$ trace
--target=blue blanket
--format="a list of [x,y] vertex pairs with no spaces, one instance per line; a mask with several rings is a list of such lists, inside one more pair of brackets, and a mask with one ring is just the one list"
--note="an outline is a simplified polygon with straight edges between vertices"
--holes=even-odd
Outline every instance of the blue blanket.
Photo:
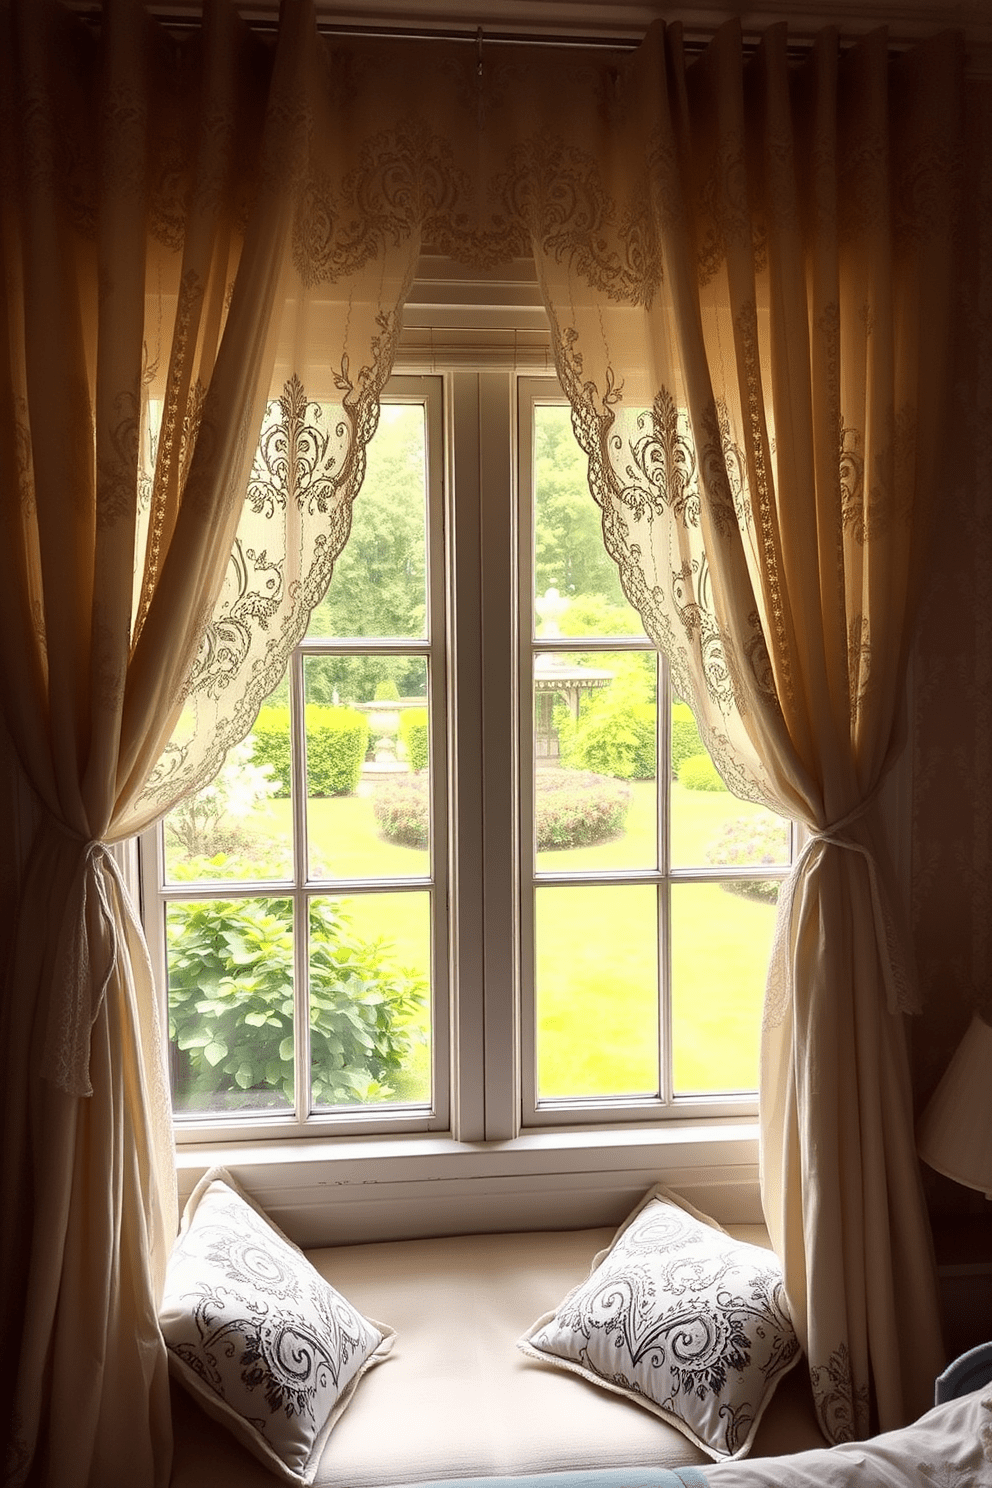
[[653,1467],[568,1471],[512,1477],[470,1478],[406,1485],[406,1488],[709,1488],[709,1482],[703,1471],[696,1467],[688,1466],[675,1469],[666,1469]]

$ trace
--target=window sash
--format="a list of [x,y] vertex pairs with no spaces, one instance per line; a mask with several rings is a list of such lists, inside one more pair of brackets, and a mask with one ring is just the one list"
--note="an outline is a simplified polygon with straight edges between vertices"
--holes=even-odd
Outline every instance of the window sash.
[[[182,1141],[447,1132],[461,1143],[511,1141],[530,1128],[620,1129],[668,1117],[717,1118],[753,1116],[755,1095],[676,1097],[671,1074],[670,894],[674,884],[729,876],[670,866],[667,843],[668,770],[659,771],[659,862],[656,870],[621,874],[623,882],[651,883],[658,893],[658,941],[661,987],[659,1030],[661,1089],[658,1096],[537,1100],[534,1001],[534,887],[574,881],[568,876],[534,872],[529,824],[533,790],[532,622],[531,487],[534,405],[566,402],[556,381],[494,369],[392,379],[385,399],[427,401],[429,552],[446,555],[446,565],[428,562],[429,639],[380,642],[315,639],[303,642],[291,662],[291,692],[298,711],[303,699],[304,656],[386,650],[429,657],[436,801],[433,888],[437,903],[433,955],[433,1113],[384,1108],[308,1115],[299,1078],[296,1111],[292,1116],[182,1118],[176,1125]],[[160,976],[165,968],[164,915],[170,898],[234,897],[231,885],[164,885],[160,832],[151,832],[141,847],[149,944]],[[296,915],[305,926],[308,894],[346,892],[349,883],[306,879],[306,802],[303,792],[303,733],[294,733],[294,809],[299,872],[296,887],[280,882],[242,886],[246,897],[272,893],[299,899]],[[636,637],[542,641],[539,649],[599,650],[651,649]],[[670,714],[666,663],[658,657],[659,756],[669,759]],[[306,1070],[306,1018],[297,1015],[297,1068]],[[297,936],[297,997],[303,999],[305,937]],[[424,888],[429,881],[404,880],[403,888]],[[373,892],[395,887],[384,881]]]

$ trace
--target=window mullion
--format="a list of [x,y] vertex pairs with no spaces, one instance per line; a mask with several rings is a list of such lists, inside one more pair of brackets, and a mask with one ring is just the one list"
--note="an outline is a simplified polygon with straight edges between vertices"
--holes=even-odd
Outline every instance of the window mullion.
[[658,962],[660,1002],[659,1011],[659,1092],[662,1102],[669,1105],[674,1098],[672,993],[671,812],[671,737],[672,695],[668,660],[659,653],[657,658],[656,687],[658,727],[658,763],[657,776],[658,846],[660,875],[658,889]]
[[515,776],[517,751],[516,741],[514,559],[516,482],[513,467],[512,381],[506,373],[483,373],[479,378],[480,415],[481,597],[482,684],[484,948],[486,1139],[510,1140],[520,1132],[519,1027],[517,997],[517,917]]
[[291,656],[290,669],[291,768],[291,788],[293,831],[293,872],[294,1028],[295,1108],[297,1120],[303,1124],[308,1119],[311,1105],[309,975],[309,926],[308,897],[305,887],[308,874],[305,684],[302,655],[297,651]]
[[448,460],[450,495],[447,547],[449,563],[449,747],[452,764],[450,860],[451,902],[449,941],[454,976],[451,991],[452,1047],[451,1127],[454,1135],[465,1142],[485,1139],[484,1037],[484,902],[482,853],[482,708],[480,587],[481,583],[480,439],[478,376],[472,372],[451,375]]

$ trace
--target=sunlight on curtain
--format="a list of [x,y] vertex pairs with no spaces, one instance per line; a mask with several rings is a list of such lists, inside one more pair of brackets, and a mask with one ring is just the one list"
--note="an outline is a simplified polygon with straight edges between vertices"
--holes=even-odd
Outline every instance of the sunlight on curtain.
[[[908,950],[871,811],[880,783],[902,747],[899,714],[929,513],[939,489],[946,394],[961,56],[948,36],[891,61],[882,32],[841,53],[835,33],[822,34],[802,66],[789,65],[784,27],[770,30],[746,64],[734,23],[687,67],[677,30],[654,31],[617,87],[609,149],[600,151],[603,229],[595,243],[606,275],[590,273],[586,226],[533,223],[538,268],[552,318],[557,361],[624,589],[671,664],[676,691],[692,701],[703,736],[730,789],[804,822],[812,836],[782,894],[766,1003],[761,1082],[762,1186],[766,1215],[809,1362],[821,1425],[832,1441],[900,1425],[925,1409],[942,1353],[935,1278],[915,1150],[902,1014],[917,1006]],[[636,264],[638,281],[624,285],[619,270]]]
[[[215,770],[229,744],[242,737],[325,585],[344,539],[395,338],[398,305],[416,257],[417,239],[385,232],[350,241],[351,220],[333,218],[351,162],[344,99],[325,86],[310,4],[289,5],[276,44],[252,36],[227,0],[206,4],[202,29],[173,37],[134,0],[108,8],[96,30],[46,0],[22,0],[4,11],[0,36],[0,248],[4,280],[0,463],[5,542],[0,547],[0,686],[11,743],[43,817],[20,886],[20,917],[4,991],[2,1262],[4,1336],[18,1364],[13,1394],[4,1403],[12,1482],[137,1486],[168,1482],[171,1434],[166,1359],[155,1312],[175,1227],[175,1178],[162,1029],[144,939],[108,845],[134,833]],[[315,255],[306,226],[332,217]]]
[[934,1280],[912,1136],[900,1014],[914,999],[870,816],[875,793],[893,758],[924,527],[939,470],[956,133],[957,48],[946,38],[891,62],[879,35],[842,54],[830,33],[796,69],[776,28],[745,66],[734,24],[687,67],[678,30],[657,26],[634,55],[483,48],[389,43],[317,41],[310,3],[287,4],[276,47],[249,35],[226,0],[206,4],[203,31],[172,37],[133,0],[109,7],[102,36],[46,0],[16,0],[0,23],[0,245],[5,283],[0,431],[0,687],[11,744],[46,816],[21,887],[22,912],[3,1006],[4,1165],[1,1233],[5,1338],[23,1340],[14,1411],[17,1482],[162,1484],[168,1478],[168,1391],[154,1305],[176,1219],[162,1033],[140,930],[106,845],[138,831],[212,776],[284,669],[345,542],[418,254],[437,253],[489,274],[534,253],[609,552],[732,789],[805,821],[814,834],[781,913],[778,969],[770,979],[762,1105],[765,1205],[829,1434],[863,1434],[870,1387],[883,1427],[921,1410],[940,1353]]

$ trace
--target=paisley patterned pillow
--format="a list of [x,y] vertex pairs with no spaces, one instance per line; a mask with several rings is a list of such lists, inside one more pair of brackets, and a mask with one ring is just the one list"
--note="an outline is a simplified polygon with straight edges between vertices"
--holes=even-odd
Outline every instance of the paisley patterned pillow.
[[285,1237],[222,1168],[207,1173],[190,1198],[169,1264],[160,1319],[172,1372],[209,1412],[230,1428],[253,1453],[290,1483],[311,1484],[328,1434],[348,1402],[366,1368],[384,1358],[392,1346],[394,1331],[363,1317],[314,1269],[300,1250]]
[[539,1319],[517,1345],[530,1357],[568,1369],[655,1412],[717,1461],[747,1456],[761,1417],[779,1380],[800,1359],[800,1348],[788,1314],[779,1265],[771,1252],[736,1240],[660,1185],[651,1191],[618,1232],[611,1246],[595,1258],[589,1278],[574,1289],[556,1310]]

